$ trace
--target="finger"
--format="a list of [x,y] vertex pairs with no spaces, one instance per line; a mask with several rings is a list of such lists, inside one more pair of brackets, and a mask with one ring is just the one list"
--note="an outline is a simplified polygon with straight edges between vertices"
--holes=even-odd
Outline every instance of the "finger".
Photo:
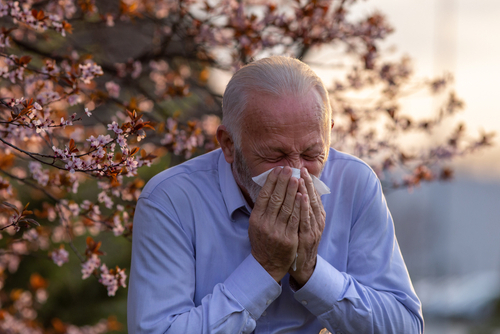
[[272,217],[277,217],[282,206],[284,200],[286,196],[287,187],[292,174],[291,168],[287,166],[283,168],[281,172],[279,173],[277,181],[270,197],[268,201],[266,212],[268,214]]
[[314,215],[318,216],[318,218],[321,214],[322,208],[322,204],[319,195],[318,195],[313,183],[312,178],[307,170],[308,169],[302,168],[301,175],[305,175],[304,179],[307,190],[308,195],[309,195],[311,206],[313,210]]
[[297,193],[294,201],[294,205],[292,214],[290,216],[287,226],[286,230],[286,234],[289,236],[295,235],[297,234],[300,221],[300,217],[301,203],[303,195],[299,193]]
[[305,182],[303,178],[302,177],[299,181],[299,187],[298,191],[302,194],[307,194],[307,192],[308,194],[307,189],[305,185]]
[[286,196],[281,207],[276,221],[282,223],[287,224],[292,213],[294,209],[294,204],[298,188],[299,182],[296,178],[290,178],[287,188]]
[[310,231],[311,227],[310,217],[310,213],[309,196],[306,194],[302,196],[300,203],[300,222],[299,227],[300,233],[307,233]]
[[259,193],[254,206],[254,210],[262,214],[265,212],[276,185],[279,175],[283,168],[277,167],[270,173],[267,178],[265,183]]

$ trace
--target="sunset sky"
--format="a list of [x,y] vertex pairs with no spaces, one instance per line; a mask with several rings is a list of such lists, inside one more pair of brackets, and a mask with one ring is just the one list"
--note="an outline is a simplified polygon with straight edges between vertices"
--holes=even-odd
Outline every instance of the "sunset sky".
[[460,175],[480,179],[492,179],[500,180],[500,22],[500,0],[408,0],[404,1],[392,0],[372,0],[368,1],[359,1],[356,7],[356,15],[368,14],[378,10],[386,15],[396,31],[388,38],[386,45],[387,49],[393,46],[397,48],[397,54],[408,54],[413,60],[416,76],[429,77],[447,71],[454,73],[456,91],[466,104],[466,109],[456,117],[464,120],[470,133],[475,134],[480,130],[497,132],[495,147],[457,162],[456,166]]

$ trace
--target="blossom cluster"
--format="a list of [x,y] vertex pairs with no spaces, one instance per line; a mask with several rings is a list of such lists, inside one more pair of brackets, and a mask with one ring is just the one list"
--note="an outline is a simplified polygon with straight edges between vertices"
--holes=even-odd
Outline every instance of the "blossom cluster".
[[51,253],[51,258],[54,263],[59,266],[61,266],[69,260],[69,254],[62,246],[60,249],[56,250]]
[[27,25],[37,31],[44,31],[50,28],[58,32],[63,36],[66,36],[66,32],[71,30],[71,25],[67,22],[61,19],[58,15],[54,14],[45,15],[43,10],[38,11],[35,9],[31,9],[31,5],[27,3],[20,4],[19,1],[2,1],[0,4],[0,17],[7,16],[13,17],[14,23],[22,23]]
[[125,273],[125,269],[120,269],[117,265],[116,269],[109,269],[109,271],[107,267],[104,263],[100,268],[101,274],[99,281],[102,284],[107,287],[108,295],[113,297],[120,286],[126,288],[126,280],[127,276]]

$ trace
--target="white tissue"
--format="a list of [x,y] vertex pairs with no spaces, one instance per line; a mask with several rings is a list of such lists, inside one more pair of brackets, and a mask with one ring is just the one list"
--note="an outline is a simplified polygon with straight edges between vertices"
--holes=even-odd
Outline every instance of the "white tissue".
[[[320,196],[331,193],[329,187],[315,176],[314,175],[310,175],[312,179],[314,185],[316,189]],[[268,175],[274,168],[252,178],[253,181],[262,187],[265,183]],[[299,179],[300,177],[300,169],[292,168],[292,177]],[[291,266],[293,271],[296,271],[296,263],[298,255],[297,253]],[[280,167],[283,168],[283,166]]]
[[[313,181],[313,183],[320,196],[331,193],[329,187],[315,176],[314,175],[310,175]],[[259,175],[252,178],[253,181],[262,187],[265,183],[268,175],[273,169],[271,169]],[[300,178],[300,169],[294,168],[292,168],[292,177],[294,177],[298,179]],[[283,166],[280,167],[283,168]]]

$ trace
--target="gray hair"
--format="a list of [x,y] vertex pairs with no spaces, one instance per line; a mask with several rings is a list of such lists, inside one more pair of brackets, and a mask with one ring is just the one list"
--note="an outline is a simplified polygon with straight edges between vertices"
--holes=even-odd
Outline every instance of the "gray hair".
[[283,56],[273,56],[255,61],[243,67],[234,74],[227,86],[224,93],[222,107],[223,115],[222,124],[225,125],[233,140],[236,146],[240,148],[241,142],[241,129],[244,112],[247,107],[248,97],[250,93],[263,93],[278,97],[289,95],[300,96],[306,95],[313,87],[318,92],[323,102],[321,110],[323,120],[326,126],[330,125],[331,109],[328,93],[322,81],[312,70],[308,65],[297,59]]

